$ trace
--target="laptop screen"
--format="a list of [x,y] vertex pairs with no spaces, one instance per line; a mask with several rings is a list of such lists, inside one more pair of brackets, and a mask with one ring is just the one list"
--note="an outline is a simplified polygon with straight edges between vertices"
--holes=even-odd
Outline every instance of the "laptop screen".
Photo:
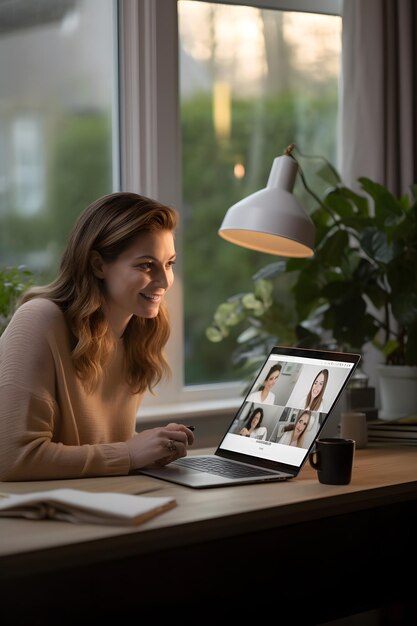
[[301,467],[308,453],[360,359],[360,355],[319,350],[295,348],[274,347],[269,355],[217,450],[218,453],[246,455],[264,461],[266,466],[278,463],[297,468]]

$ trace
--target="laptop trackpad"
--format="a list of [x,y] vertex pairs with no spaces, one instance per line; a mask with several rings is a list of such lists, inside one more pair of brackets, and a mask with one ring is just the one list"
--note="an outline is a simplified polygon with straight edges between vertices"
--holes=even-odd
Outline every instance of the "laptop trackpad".
[[139,473],[161,479],[167,481],[171,481],[178,484],[182,484],[193,487],[202,487],[229,484],[230,480],[226,479],[222,476],[210,474],[210,473],[183,467],[174,463],[172,463],[160,468],[149,468],[140,470]]

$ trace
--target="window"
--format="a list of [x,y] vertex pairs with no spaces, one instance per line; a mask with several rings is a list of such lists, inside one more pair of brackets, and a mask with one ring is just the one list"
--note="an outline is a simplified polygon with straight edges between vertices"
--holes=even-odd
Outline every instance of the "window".
[[0,264],[27,264],[45,281],[54,276],[66,238],[77,215],[94,198],[122,187],[177,206],[183,215],[176,245],[180,251],[176,282],[168,297],[173,329],[167,352],[174,373],[171,380],[163,383],[156,398],[147,397],[142,408],[151,416],[170,411],[174,402],[179,413],[200,400],[205,405],[236,406],[242,385],[235,381],[227,356],[232,346],[210,344],[204,335],[217,303],[234,290],[244,288],[256,268],[271,260],[225,243],[216,232],[229,205],[265,184],[272,161],[291,141],[300,145],[306,153],[318,152],[333,159],[336,151],[337,85],[341,22],[339,0],[264,0],[217,2],[189,0],[13,0],[0,6]]
[[185,384],[217,383],[236,379],[230,357],[235,345],[236,333],[220,344],[209,343],[204,332],[210,323],[216,306],[233,294],[250,290],[252,283],[250,279],[257,269],[272,261],[271,256],[259,254],[222,241],[216,234],[228,207],[258,189],[265,187],[274,157],[280,155],[289,144],[296,143],[303,152],[322,155],[335,162],[336,154],[338,83],[341,39],[341,19],[337,16],[189,0],[178,0],[182,161],[182,200],[184,235],[184,303]]
[[118,142],[114,124],[117,76],[116,72],[114,15],[112,0],[93,2],[89,0],[16,0],[0,5],[0,262],[4,265],[25,264],[35,271],[42,283],[54,277],[68,232],[77,216],[87,203],[118,185],[118,162],[113,145]]
[[45,193],[46,187],[44,177],[46,167],[43,140],[44,135],[41,122],[35,115],[22,117],[17,115],[12,123],[11,138],[12,181],[12,185],[15,191],[15,204],[17,213],[24,216],[33,215],[41,211],[45,201]]
[[[138,75],[139,83],[133,90],[132,109],[127,98],[122,105],[125,167],[121,169],[128,173],[123,184],[177,205],[182,212],[182,227],[178,235],[180,254],[176,282],[169,295],[173,331],[168,348],[168,356],[173,368],[173,377],[156,399],[146,398],[141,410],[151,415],[185,415],[187,410],[216,411],[217,404],[223,413],[226,406],[236,406],[243,385],[234,381],[228,363],[229,347],[210,346],[204,334],[217,303],[229,292],[231,280],[235,291],[238,280],[249,280],[256,267],[265,264],[265,258],[246,257],[244,249],[228,250],[226,258],[220,257],[227,244],[215,235],[229,203],[264,185],[274,157],[291,142],[298,142],[309,154],[318,151],[331,158],[336,154],[337,82],[339,66],[341,18],[337,15],[341,7],[340,2],[311,0],[287,3],[252,0],[245,6],[238,2],[210,2],[178,0],[143,1],[135,5],[124,5],[122,24],[124,54],[139,42],[137,67],[132,66],[132,57],[124,56],[122,79],[129,83],[129,76]],[[326,43],[320,57],[305,53],[311,75],[304,100],[293,100],[290,121],[283,132],[279,126],[282,115],[273,116],[267,108],[275,105],[266,97],[274,77],[266,72],[265,59],[258,59],[265,91],[260,98],[253,95],[258,87],[252,83],[252,103],[237,83],[230,83],[230,74],[241,69],[244,63],[233,51],[236,45],[228,44],[228,52],[210,57],[200,48],[207,43],[208,31],[196,26],[197,22],[213,27],[216,15],[226,9],[237,12],[228,19],[228,27],[233,28],[236,16],[256,7],[258,21],[272,25],[288,17],[298,63],[303,58],[298,45],[309,32],[308,19],[317,17],[287,11],[278,18],[275,12],[281,7],[305,12],[309,10],[330,15],[334,23],[329,32],[316,29],[316,39]],[[312,68],[331,67],[336,71],[327,81],[329,107],[324,111],[310,106],[317,94]],[[294,41],[298,28],[292,21],[298,17],[304,20],[304,35]],[[298,89],[307,72],[295,72],[292,85]],[[231,102],[229,112],[220,121],[221,102]],[[245,177],[239,179],[240,162],[234,159],[244,156]],[[240,133],[235,136],[236,114],[239,114]],[[233,146],[225,147],[228,131],[234,142]],[[142,166],[134,169],[135,151]],[[219,73],[215,86],[209,71]],[[178,49],[178,59],[173,56],[173,49]],[[203,371],[201,366],[207,364],[210,370]],[[223,268],[234,270],[223,275]],[[193,30],[198,36],[193,45]],[[185,320],[181,328],[177,320]],[[216,129],[213,115],[216,108]],[[210,17],[205,24],[203,15]]]

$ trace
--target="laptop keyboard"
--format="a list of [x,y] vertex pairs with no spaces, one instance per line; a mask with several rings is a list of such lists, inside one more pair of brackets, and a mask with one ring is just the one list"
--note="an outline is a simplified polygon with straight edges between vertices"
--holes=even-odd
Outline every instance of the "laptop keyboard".
[[195,458],[191,457],[182,458],[175,461],[176,464],[180,465],[200,471],[231,478],[240,478],[262,476],[270,476],[271,472],[265,471],[261,469],[232,462],[225,459],[219,459],[212,457]]

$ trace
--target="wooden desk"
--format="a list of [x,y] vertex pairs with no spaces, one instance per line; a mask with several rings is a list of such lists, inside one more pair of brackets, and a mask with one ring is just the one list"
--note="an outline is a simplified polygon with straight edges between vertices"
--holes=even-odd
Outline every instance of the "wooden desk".
[[23,483],[0,483],[0,490],[20,493],[63,486],[94,491],[143,492],[175,495],[177,507],[136,528],[110,527],[8,518],[0,520],[0,578],[2,595],[13,608],[13,624],[53,624],[72,623],[81,612],[93,610],[96,617],[111,616],[172,615],[174,607],[181,606],[186,615],[195,615],[192,609],[208,617],[227,606],[237,614],[260,616],[260,611],[276,608],[277,616],[287,615],[297,623],[314,624],[393,603],[406,603],[412,588],[413,576],[408,584],[403,568],[406,563],[414,566],[417,553],[417,447],[376,447],[356,451],[352,482],[347,486],[320,485],[312,469],[306,466],[297,478],[285,483],[194,490],[140,476]]

